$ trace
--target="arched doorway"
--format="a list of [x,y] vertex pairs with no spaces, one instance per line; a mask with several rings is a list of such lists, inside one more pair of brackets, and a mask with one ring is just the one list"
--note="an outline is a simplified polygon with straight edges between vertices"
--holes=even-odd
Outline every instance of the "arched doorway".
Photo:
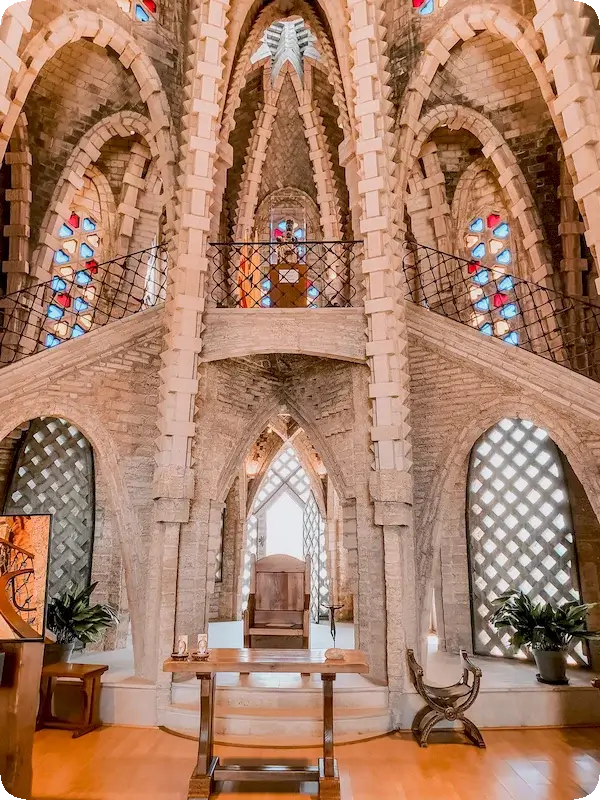
[[[564,457],[546,431],[528,420],[504,418],[490,429],[475,443],[470,456],[467,495],[467,529],[474,649],[477,654],[507,657],[523,657],[525,653],[513,651],[507,632],[499,633],[490,622],[496,598],[512,589],[522,591],[535,601],[559,604],[566,601],[586,599],[580,583],[570,491],[564,468]],[[579,643],[570,656],[581,665],[589,664],[588,650]]]

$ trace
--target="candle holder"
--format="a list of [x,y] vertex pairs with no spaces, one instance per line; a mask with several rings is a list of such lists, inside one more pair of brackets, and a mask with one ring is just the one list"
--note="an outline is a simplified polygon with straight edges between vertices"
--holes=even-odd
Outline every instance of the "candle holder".
[[210,654],[208,648],[208,638],[207,634],[199,634],[197,641],[197,650],[191,654],[191,659],[194,661],[203,661],[208,659]]
[[339,661],[345,659],[345,654],[343,650],[336,648],[335,644],[336,636],[336,631],[335,612],[343,608],[343,604],[339,605],[323,605],[322,607],[328,610],[330,625],[330,631],[333,642],[333,648],[330,648],[325,651],[325,658],[328,660],[334,660]]
[[171,659],[178,661],[182,661],[187,660],[189,655],[188,646],[188,635],[180,635],[177,639],[177,645],[175,650],[172,654]]

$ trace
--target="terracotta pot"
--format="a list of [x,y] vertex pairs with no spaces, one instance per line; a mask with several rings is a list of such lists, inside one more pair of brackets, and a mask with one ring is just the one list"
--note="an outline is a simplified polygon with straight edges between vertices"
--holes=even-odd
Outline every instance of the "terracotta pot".
[[533,653],[535,661],[539,671],[539,676],[542,681],[551,684],[561,685],[567,682],[566,674],[567,656],[566,651],[560,650],[556,651],[540,650],[534,650]]
[[63,644],[55,643],[45,644],[44,653],[44,666],[61,662],[69,662],[73,652],[74,647],[74,643]]

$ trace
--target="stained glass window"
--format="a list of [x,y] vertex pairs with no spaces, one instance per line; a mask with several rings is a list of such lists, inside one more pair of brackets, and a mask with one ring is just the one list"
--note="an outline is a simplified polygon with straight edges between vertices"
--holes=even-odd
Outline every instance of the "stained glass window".
[[472,325],[484,334],[500,338],[508,344],[516,345],[520,343],[519,327],[520,321],[520,311],[515,292],[515,283],[513,277],[507,273],[513,263],[513,254],[510,224],[496,211],[489,212],[472,218],[468,225],[464,240],[467,254],[472,261],[468,268],[471,283],[469,291],[473,313]]
[[124,12],[133,17],[134,21],[146,23],[156,19],[158,6],[157,0],[117,0],[117,4]]
[[427,16],[433,13],[437,8],[443,8],[447,4],[448,0],[412,0],[413,8],[415,8],[421,16]]
[[[498,632],[490,621],[496,598],[511,590],[521,590],[535,602],[561,603],[580,599],[573,526],[568,492],[559,450],[546,431],[527,420],[505,418],[481,437],[472,450],[468,478],[468,532],[474,647],[475,652],[484,655],[524,658],[526,653],[513,651],[507,631]],[[587,663],[587,651],[578,643],[571,655],[571,662]]]
[[45,347],[51,348],[67,340],[81,336],[92,328],[97,289],[95,281],[101,256],[102,245],[101,240],[102,232],[96,217],[83,209],[73,209],[68,219],[63,222],[58,233],[60,244],[54,255],[53,264],[54,276],[50,284],[51,297],[46,307],[46,319],[43,327],[42,342]]

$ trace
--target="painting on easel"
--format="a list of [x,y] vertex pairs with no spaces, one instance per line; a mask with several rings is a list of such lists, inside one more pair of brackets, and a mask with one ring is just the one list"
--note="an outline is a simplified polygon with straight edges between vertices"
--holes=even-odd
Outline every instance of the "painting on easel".
[[51,515],[12,515],[0,517],[0,642],[29,641],[42,641],[44,637],[47,595],[48,558],[51,522]]

